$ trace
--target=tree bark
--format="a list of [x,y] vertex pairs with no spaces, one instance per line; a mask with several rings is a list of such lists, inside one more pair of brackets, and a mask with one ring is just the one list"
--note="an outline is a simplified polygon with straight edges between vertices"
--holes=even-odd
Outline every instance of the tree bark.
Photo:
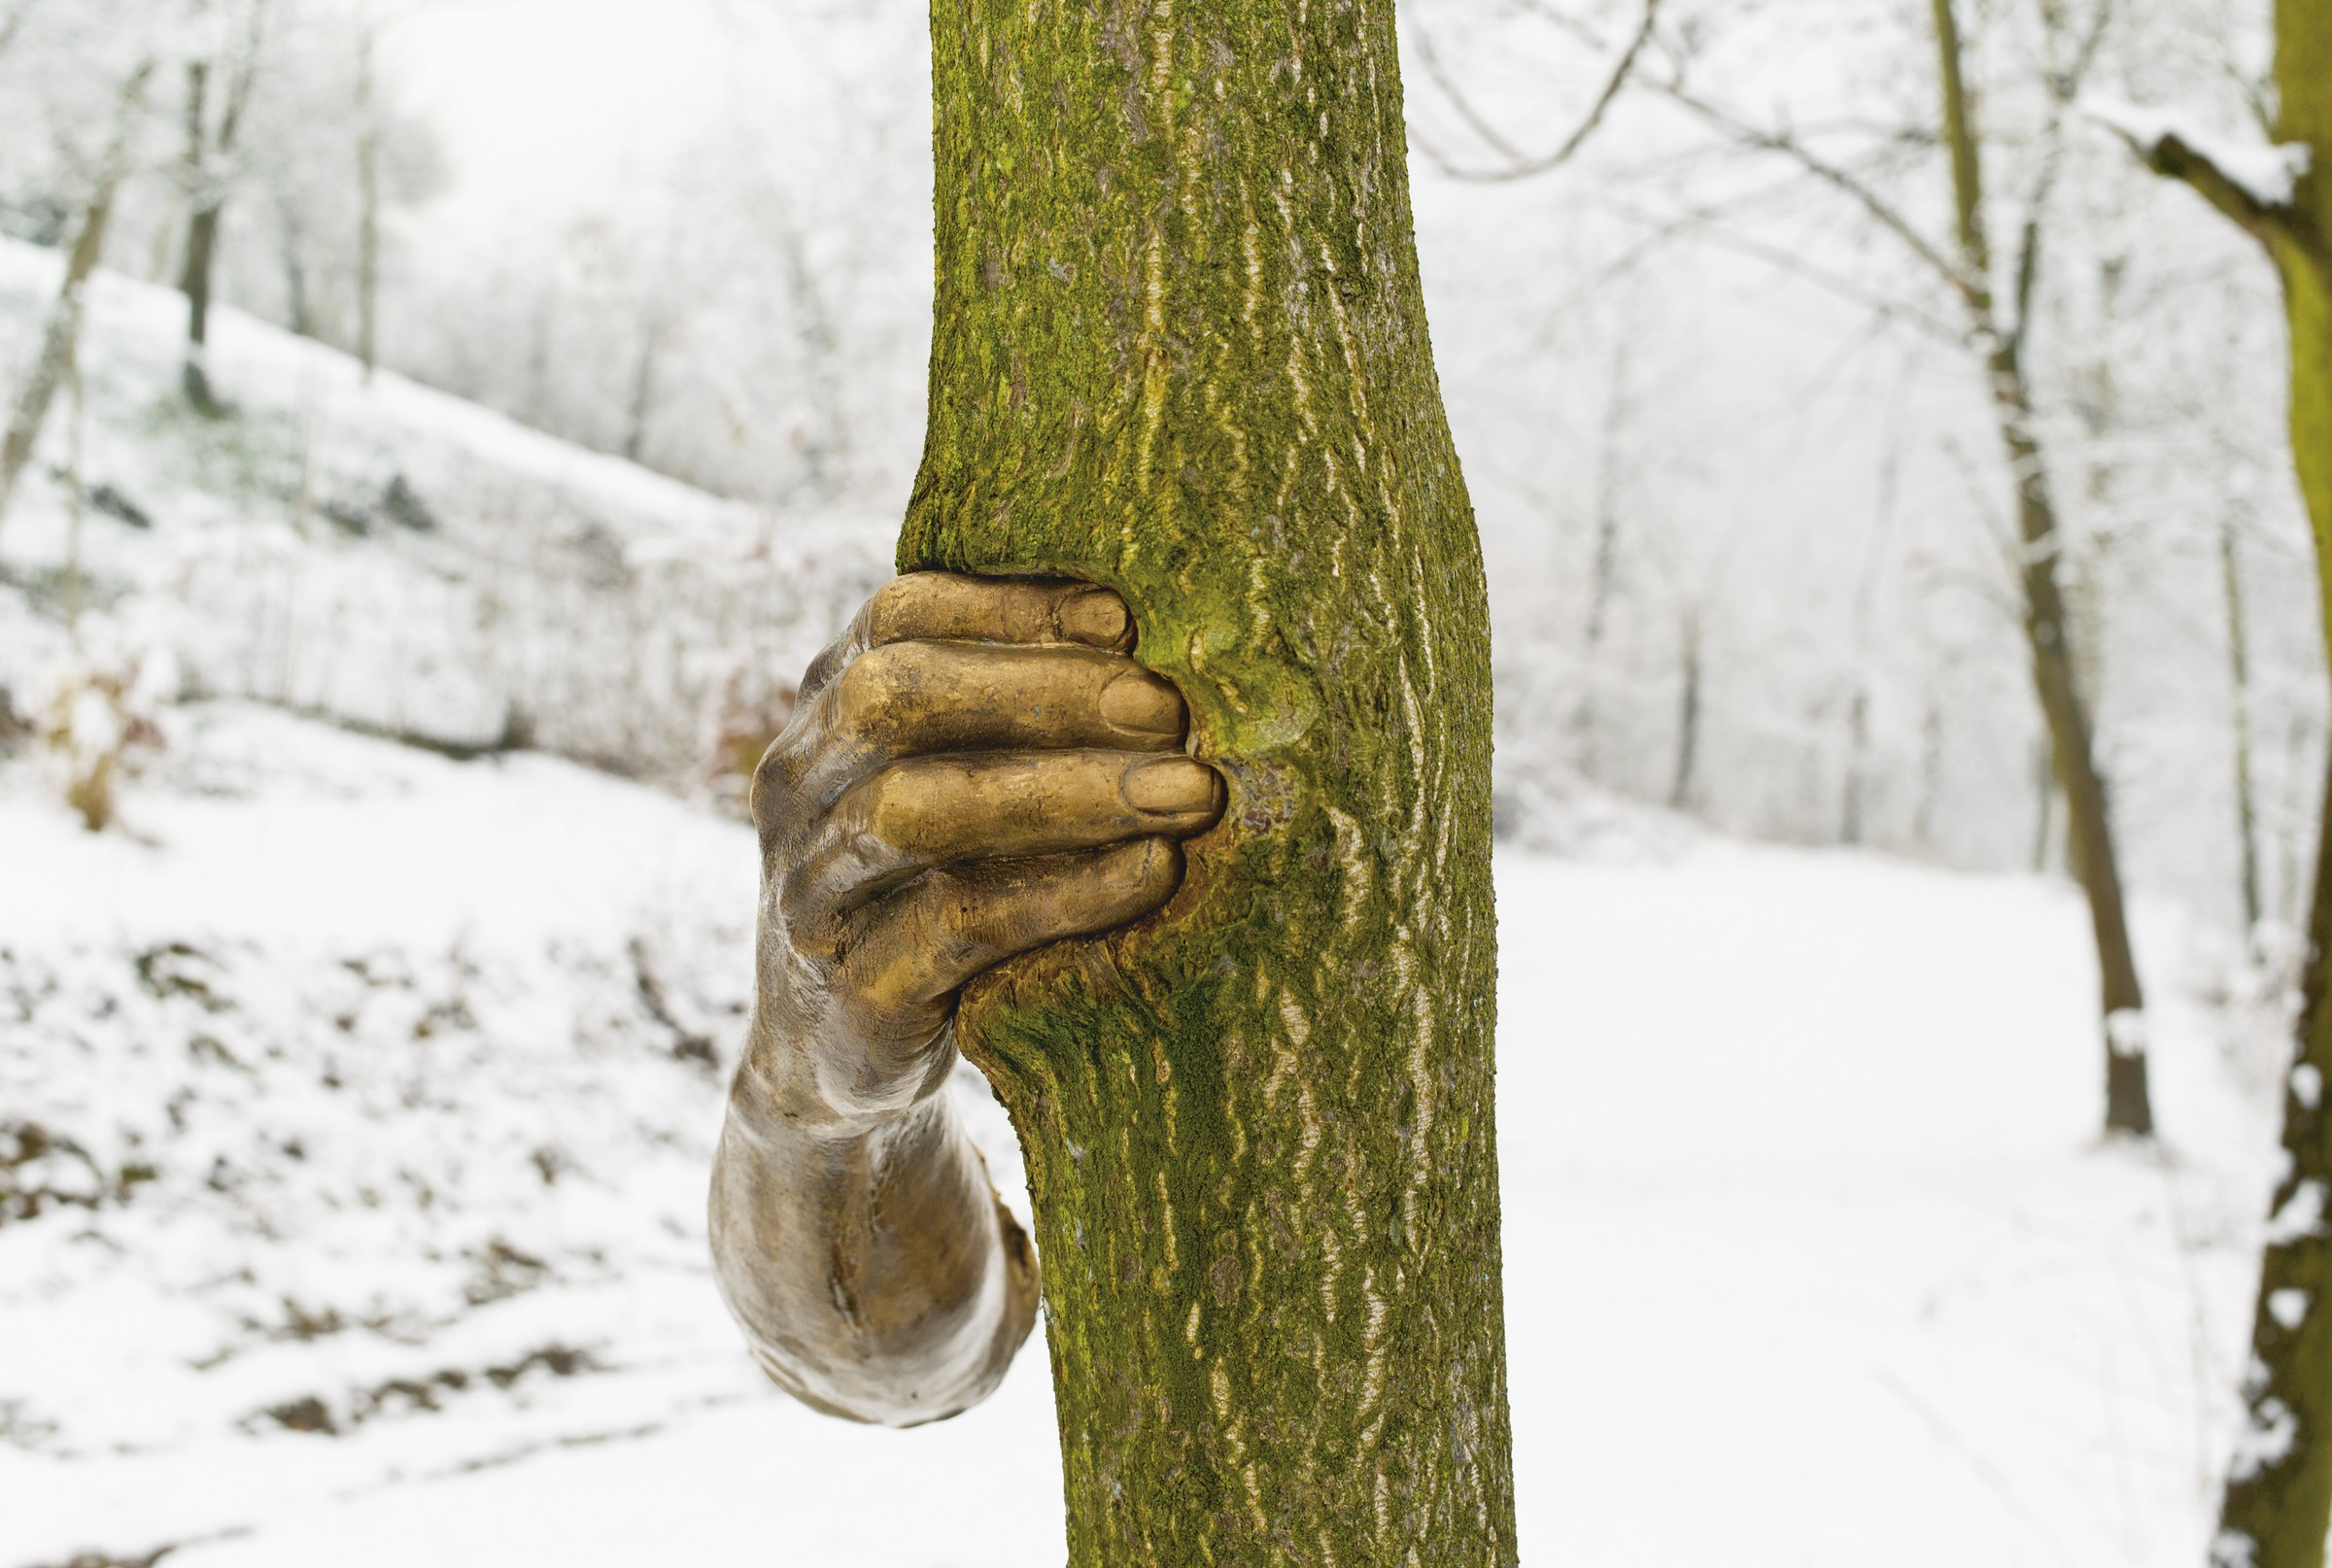
[[1224,823],[1192,845],[1184,886],[1162,914],[1110,937],[1044,950],[976,982],[960,1005],[959,1040],[1012,1111],[1036,1205],[1074,1566],[1515,1563],[1492,1071],[1495,941],[1490,861],[1490,676],[1486,588],[1469,506],[1437,395],[1413,249],[1390,0],[1078,8],[944,0],[934,7],[938,279],[927,447],[898,551],[901,567],[1084,577],[1120,591],[1138,618],[1141,660],[1181,687],[1193,712],[1193,749],[1229,781]]
[[143,64],[130,76],[118,100],[111,143],[103,155],[36,356],[18,393],[5,434],[0,436],[0,519],[4,514],[22,471],[31,459],[51,406],[78,355],[86,285],[101,256],[114,201],[127,169],[130,131],[142,103],[152,66]]
[[2071,622],[2057,574],[2065,544],[2023,363],[2022,343],[2037,255],[2038,228],[2029,231],[2018,276],[2016,320],[2005,321],[1990,281],[1993,261],[1984,199],[1981,151],[1963,72],[1961,38],[1953,0],[1933,0],[1945,146],[1950,157],[1961,275],[1959,290],[1972,340],[1983,356],[2001,441],[2015,486],[2028,655],[2068,816],[2069,862],[2086,896],[2099,961],[2106,1065],[2106,1132],[2143,1138],[2153,1133],[2142,991],[2132,946],[2106,786],[2097,766],[2089,714],[2075,659]]

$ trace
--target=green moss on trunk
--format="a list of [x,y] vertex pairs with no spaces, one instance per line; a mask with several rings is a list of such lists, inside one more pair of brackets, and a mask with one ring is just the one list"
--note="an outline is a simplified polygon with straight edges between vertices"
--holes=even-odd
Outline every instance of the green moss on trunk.
[[900,546],[900,566],[1076,576],[1112,585],[1135,607],[1144,662],[1178,682],[1192,706],[1196,748],[1231,784],[1224,824],[1190,847],[1186,885],[1164,913],[1124,934],[1035,954],[976,985],[958,1015],[961,1043],[996,1083],[1021,1132],[1035,1195],[1075,1565],[1510,1564],[1516,1561],[1504,1367],[1492,1082],[1494,931],[1490,856],[1490,669],[1485,586],[1470,510],[1437,396],[1413,248],[1389,1],[1062,6],[1040,0],[939,0],[934,9],[939,280],[926,455]]

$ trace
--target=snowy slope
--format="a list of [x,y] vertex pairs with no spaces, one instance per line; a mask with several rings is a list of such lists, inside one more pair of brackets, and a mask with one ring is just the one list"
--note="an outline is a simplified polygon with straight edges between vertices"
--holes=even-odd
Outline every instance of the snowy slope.
[[[1042,1353],[1028,1352],[996,1400],[953,1423],[900,1435],[827,1422],[756,1381],[708,1285],[700,1214],[704,1164],[744,999],[755,853],[747,831],[655,793],[537,757],[458,764],[244,706],[204,704],[171,713],[172,748],[123,806],[135,837],[80,834],[21,762],[0,773],[0,1118],[71,1142],[0,1178],[0,1568],[142,1558],[173,1541],[172,1568],[686,1561],[983,1568],[1060,1560],[1058,1472]],[[2167,1161],[2091,1147],[2097,1090],[2081,911],[2061,887],[1700,840],[1638,859],[1503,858],[1502,1137],[1514,1399],[1526,1561],[1600,1568],[2185,1564],[2197,1560],[2235,1381],[2269,1137],[2178,984],[2179,931],[2153,922]],[[1015,1176],[1007,1129],[970,1093],[1002,1175]]]
[[[485,745],[513,731],[549,749],[669,781],[698,767],[725,699],[756,703],[792,677],[888,571],[893,518],[780,515],[716,497],[616,459],[585,451],[385,371],[367,382],[350,357],[229,311],[215,312],[210,374],[232,418],[200,418],[176,392],[183,301],[174,292],[100,272],[90,294],[81,418],[60,394],[35,462],[0,526],[0,687],[25,696],[63,651],[62,611],[77,560],[82,597],[142,645],[170,649],[190,692],[257,698],[457,744]],[[0,379],[29,360],[60,266],[54,253],[0,238]]]

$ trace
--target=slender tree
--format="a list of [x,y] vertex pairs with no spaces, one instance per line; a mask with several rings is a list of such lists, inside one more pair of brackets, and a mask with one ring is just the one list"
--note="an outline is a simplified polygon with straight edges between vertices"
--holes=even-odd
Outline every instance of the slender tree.
[[207,414],[222,411],[209,382],[206,359],[209,315],[221,230],[230,187],[226,167],[234,154],[261,58],[268,0],[250,0],[241,45],[225,65],[225,78],[215,121],[211,106],[212,78],[219,65],[207,54],[196,54],[186,66],[184,179],[189,214],[180,286],[188,304],[187,345],[182,367],[183,390],[191,404]]
[[1227,0],[1215,6],[1040,7],[1004,0],[941,0],[934,8],[938,268],[927,446],[898,552],[901,567],[1080,576],[1118,589],[1137,614],[1140,657],[1188,698],[1196,750],[1230,782],[1223,825],[1193,844],[1185,886],[1161,916],[1105,939],[1046,949],[975,983],[960,1006],[959,1037],[1010,1108],[1028,1155],[1064,1461],[1071,1562],[1079,1568],[1292,1563],[1514,1564],[1492,1080],[1489,648],[1484,569],[1429,353],[1413,243],[1390,1]]
[[2070,866],[2087,898],[2100,967],[2101,1002],[2106,1027],[2106,1125],[2108,1132],[2143,1137],[2153,1131],[2142,995],[2132,945],[2106,785],[2096,760],[2089,706],[2075,664],[2074,629],[2057,573],[2065,540],[2036,417],[2025,357],[2042,236],[2038,206],[2027,220],[2006,300],[2001,298],[1994,280],[1995,251],[1985,194],[1983,148],[1975,122],[1954,0],[1933,0],[1943,141],[1949,157],[1957,265],[1947,263],[1972,344],[1984,361],[1999,434],[2014,485],[2025,632],[2031,668],[2066,806]]
[[[2244,1389],[2248,1415],[2230,1466],[2212,1560],[2219,1568],[2321,1568],[2332,1524],[2332,1315],[2323,1299],[2332,1282],[2332,1108],[2324,1101],[2332,1065],[2332,815],[2319,840],[2296,1052],[2283,1102],[2283,1175],[2275,1192],[2254,1316],[2250,1369]],[[2263,245],[2281,277],[2289,319],[2291,439],[2301,490],[2316,542],[2327,632],[2332,635],[2332,7],[2321,0],[2275,0],[2277,113],[2271,130],[2281,167],[2265,180],[2186,135],[2168,130],[2123,131],[2156,171],[2183,182]]]
[[4,515],[17,483],[33,454],[53,399],[76,360],[86,306],[86,286],[100,258],[116,197],[128,169],[132,137],[153,69],[150,61],[132,70],[117,97],[110,140],[91,176],[89,189],[56,298],[44,328],[40,346],[20,387],[4,435],[0,435],[0,517]]
[[[2039,13],[2054,57],[2048,64],[2051,111],[2040,141],[2041,175],[2030,198],[2012,258],[1997,244],[1986,178],[1987,148],[1966,74],[1959,16],[1951,0],[1930,0],[1938,93],[1935,122],[1903,133],[1897,145],[1934,145],[1945,153],[1950,235],[1939,239],[1865,174],[1825,156],[1799,131],[1758,125],[1698,91],[1685,80],[1704,28],[1659,29],[1657,4],[1642,8],[1642,28],[1606,87],[1607,98],[1632,81],[1679,105],[1744,152],[1791,159],[1816,184],[1855,206],[1908,256],[1934,293],[1926,300],[1877,299],[1849,284],[1849,296],[1950,343],[1983,377],[2014,494],[2017,573],[2026,648],[2056,782],[2066,802],[2069,862],[2086,896],[2099,961],[2106,1071],[2105,1124],[2109,1134],[2143,1137],[2152,1133],[2143,994],[2134,956],[2106,784],[2096,758],[2089,699],[2075,656],[2076,628],[2059,572],[2067,548],[2026,361],[2049,195],[2058,164],[2063,117],[2096,56],[2111,8],[2101,0],[2076,38],[2069,7],[2043,0]],[[1446,77],[1437,78],[1463,118],[1506,161],[1493,168],[1443,164],[1461,179],[1523,179],[1548,165],[1519,154]],[[1642,63],[1647,53],[1668,60],[1664,75]],[[2049,833],[2045,784],[2042,833]]]

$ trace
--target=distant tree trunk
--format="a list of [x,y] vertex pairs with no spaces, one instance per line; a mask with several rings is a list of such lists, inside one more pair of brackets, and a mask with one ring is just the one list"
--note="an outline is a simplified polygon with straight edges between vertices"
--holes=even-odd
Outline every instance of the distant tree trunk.
[[186,351],[182,362],[182,387],[191,405],[205,414],[220,412],[208,383],[205,356],[213,251],[217,235],[217,208],[210,195],[208,169],[208,60],[196,59],[187,65],[185,183],[190,207],[180,285],[189,306]]
[[642,327],[629,402],[623,454],[627,460],[636,462],[642,460],[648,428],[654,406],[657,374],[667,330],[666,324],[661,316],[653,316]]
[[2142,1138],[2153,1132],[2143,996],[2132,946],[2106,786],[2097,767],[2089,713],[2075,662],[2074,631],[2056,573],[2065,539],[2054,502],[2023,361],[2023,336],[2038,256],[2037,227],[2028,233],[2018,276],[2015,319],[2004,320],[1991,284],[1993,254],[1987,225],[1980,148],[1964,76],[1961,38],[1953,0],[1933,0],[1945,144],[1950,159],[1962,277],[1960,290],[1973,342],[1984,358],[2000,437],[2015,486],[2026,633],[2032,672],[2068,814],[2069,859],[2086,896],[2099,961],[2106,1061],[2106,1128],[2109,1133]]
[[940,0],[933,8],[938,269],[927,445],[900,544],[900,566],[1083,577],[1121,591],[1138,616],[1141,660],[1179,684],[1193,710],[1193,748],[1229,779],[1224,823],[1190,846],[1186,881],[1166,911],[1123,933],[1037,952],[975,983],[959,1006],[958,1038],[1009,1106],[1026,1151],[1040,1244],[1074,1568],[1264,1568],[1274,1563],[1511,1565],[1517,1562],[1505,1379],[1493,1077],[1488,600],[1472,517],[1440,405],[1413,249],[1394,23],[1389,0],[1332,6],[1039,7],[1007,0]]
[[[2296,1054],[2283,1098],[2283,1173],[2274,1195],[2253,1322],[2250,1370],[2243,1388],[2248,1412],[2228,1475],[2212,1560],[2216,1568],[2322,1568],[2332,1517],[2332,1109],[2325,1102],[2332,1075],[2332,786],[2327,787],[2308,935]],[[2332,7],[2319,0],[2276,0],[2277,143],[2306,150],[2309,158],[2286,202],[2265,199],[2173,134],[2140,149],[2156,171],[2182,180],[2263,244],[2281,275],[2288,314],[2290,352],[2290,430],[2299,484],[2315,537],[2325,630],[2332,637]]]
[[813,406],[814,432],[804,442],[803,455],[811,495],[822,504],[838,499],[850,444],[849,421],[840,371],[840,341],[799,231],[788,222],[781,232],[780,247],[784,261],[787,292],[807,368],[806,381]]
[[1620,439],[1628,415],[1629,350],[1624,342],[1615,355],[1610,396],[1605,408],[1598,458],[1595,532],[1581,665],[1579,703],[1573,723],[1578,735],[1580,771],[1591,779],[1596,774],[1600,657],[1617,585],[1621,521],[1619,497]]
[[369,382],[377,366],[377,322],[380,256],[380,137],[375,116],[377,25],[368,16],[361,22],[356,97],[359,119],[357,153],[359,219],[357,281],[357,350],[364,381]]
[[212,416],[224,412],[210,387],[207,362],[208,320],[212,299],[214,271],[226,198],[221,163],[234,153],[242,118],[257,73],[267,8],[265,0],[251,0],[245,45],[229,75],[223,113],[215,130],[209,120],[210,61],[196,58],[187,66],[185,182],[189,205],[188,232],[179,285],[188,304],[187,345],[182,367],[183,390],[195,409]]
[[1697,609],[1689,606],[1682,612],[1679,624],[1680,687],[1676,751],[1667,803],[1672,810],[1683,810],[1689,805],[1695,773],[1701,710],[1701,689],[1702,671],[1700,627]]
[[1850,846],[1860,845],[1864,838],[1866,806],[1865,794],[1869,740],[1869,689],[1858,681],[1849,701],[1847,720],[1847,751],[1842,782],[1839,835],[1840,843]]
[[196,212],[190,218],[182,288],[189,305],[188,343],[183,362],[183,389],[190,403],[209,415],[223,411],[211,387],[207,364],[208,319],[211,300],[212,275],[222,209],[212,205]]
[[2235,800],[2239,843],[2241,887],[2246,933],[2256,932],[2263,915],[2253,782],[2253,740],[2246,619],[2237,532],[2232,515],[2221,519],[2218,540],[2228,637]]
[[313,338],[316,334],[305,250],[305,224],[292,200],[286,198],[279,201],[280,257],[286,290],[288,325],[294,335]]
[[1935,816],[1941,790],[1944,756],[1944,717],[1941,696],[1931,686],[1926,696],[1921,727],[1920,789],[1912,825],[1912,839],[1921,849],[1932,850],[1936,844]]
[[18,392],[5,435],[0,437],[0,518],[4,515],[21,472],[32,457],[54,396],[75,362],[84,317],[86,287],[100,258],[114,201],[127,167],[130,133],[143,100],[152,66],[142,64],[130,77],[118,98],[111,142],[102,158],[35,358]]

